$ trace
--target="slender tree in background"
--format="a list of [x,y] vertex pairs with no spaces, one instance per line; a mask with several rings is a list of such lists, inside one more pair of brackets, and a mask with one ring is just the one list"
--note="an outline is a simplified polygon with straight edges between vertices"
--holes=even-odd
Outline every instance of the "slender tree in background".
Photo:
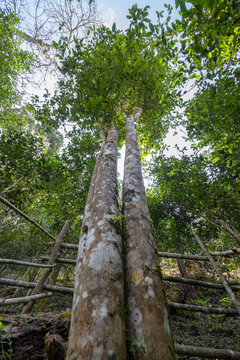
[[[83,0],[63,0],[52,1],[50,0],[43,0],[28,2],[21,0],[4,0],[1,8],[14,13],[19,20],[17,25],[15,34],[21,41],[25,43],[25,47],[35,55],[39,61],[35,64],[37,68],[41,67],[41,72],[44,77],[51,72],[56,72],[59,64],[57,55],[59,51],[57,44],[63,43],[70,48],[74,46],[74,38],[85,38],[89,27],[97,24],[100,22],[96,12],[96,7],[93,1]],[[38,84],[40,75],[38,71]]]

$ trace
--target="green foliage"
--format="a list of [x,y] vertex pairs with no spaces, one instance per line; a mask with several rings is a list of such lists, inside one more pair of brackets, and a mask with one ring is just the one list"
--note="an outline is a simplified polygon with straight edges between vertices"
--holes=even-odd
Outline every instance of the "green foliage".
[[123,214],[119,215],[114,214],[113,216],[114,220],[118,221],[119,220],[123,219],[125,216]]
[[144,337],[142,336],[137,337],[139,338],[133,339],[133,338],[129,340],[130,346],[129,345],[129,350],[133,357],[133,359],[136,359],[137,357],[138,349],[140,349],[140,350],[143,354],[147,354],[147,349]]
[[[155,157],[151,170],[155,180],[153,186],[148,195],[148,199],[151,216],[154,226],[156,238],[159,240],[159,249],[170,249],[173,251],[188,251],[192,252],[199,251],[196,242],[192,238],[190,230],[193,226],[204,238],[209,239],[209,246],[214,248],[218,245],[212,240],[220,236],[219,231],[213,226],[211,222],[220,219],[225,221],[238,229],[238,223],[240,199],[238,194],[234,193],[234,188],[226,177],[223,181],[223,175],[215,164],[214,165],[203,156],[196,156],[191,158],[184,156],[180,159],[175,158]],[[221,236],[222,245],[230,241]]]
[[20,48],[20,42],[16,36],[16,26],[18,22],[17,17],[13,13],[6,11],[0,10],[0,65],[1,63],[0,72],[0,110],[2,111],[16,102],[19,96],[17,89],[17,84],[20,74],[25,72],[29,72],[34,59],[33,55],[25,51]]
[[[177,20],[173,26],[173,31],[175,34],[180,33],[181,51],[184,56],[184,61],[181,60],[182,66],[187,61],[189,65],[188,69],[191,77],[197,76],[197,79],[205,82],[206,78],[206,72],[208,73],[207,77],[212,79],[218,74],[229,69],[229,66],[236,65],[238,61],[240,38],[239,16],[240,8],[239,1],[231,0],[212,1],[206,0],[197,0],[191,1],[177,0],[176,5],[181,7],[182,21]],[[185,2],[190,2],[193,6],[187,9]]]
[[[81,216],[83,212],[92,173],[95,163],[95,156],[100,146],[98,141],[91,132],[79,130],[75,127],[67,134],[69,142],[59,153],[59,148],[62,144],[62,135],[56,131],[51,133],[49,126],[46,131],[33,117],[24,115],[21,120],[21,113],[15,112],[18,118],[17,125],[3,126],[1,130],[0,141],[0,172],[1,176],[0,187],[1,192],[19,180],[15,186],[5,193],[7,199],[39,223],[53,235],[57,235],[66,220],[73,219],[72,225],[68,233],[70,241],[77,240],[81,222]],[[0,231],[1,240],[0,253],[2,257],[21,259],[29,259],[42,247],[42,243],[47,238],[37,229],[11,212],[7,207],[1,205],[1,221],[3,225]]]
[[[239,55],[239,2],[230,0],[218,1],[196,0],[192,1],[176,0],[176,7],[180,6],[182,19],[174,22],[171,27],[167,27],[167,37],[173,39],[178,37],[181,48],[180,54],[176,54],[174,63],[180,65],[184,74],[197,79],[198,90],[193,99],[184,103],[185,108],[183,117],[179,112],[177,123],[185,126],[187,130],[188,140],[195,142],[193,146],[195,153],[191,158],[183,155],[180,160],[174,157],[166,158],[162,156],[154,157],[151,167],[154,178],[154,184],[148,195],[148,200],[159,249],[164,249],[168,248],[174,251],[189,251],[193,253],[196,249],[190,234],[191,227],[197,228],[204,238],[209,239],[208,245],[211,249],[222,243],[223,248],[229,240],[216,229],[214,229],[211,222],[220,219],[238,230],[239,204],[239,149]],[[201,151],[200,156],[197,152]]]
[[[0,165],[1,181],[2,191],[9,183],[10,179],[13,183],[17,180],[22,176],[28,175],[34,171],[39,165],[43,161],[43,146],[42,139],[34,136],[30,133],[26,133],[21,129],[16,130],[16,129],[10,127],[5,131],[1,134],[0,151]],[[18,160],[16,163],[16,158]]]
[[97,29],[92,29],[93,33],[91,40],[86,43],[82,40],[75,39],[75,47],[68,56],[63,50],[61,71],[63,76],[59,83],[59,88],[55,96],[56,111],[54,117],[60,119],[63,123],[67,118],[82,128],[87,128],[95,132],[100,126],[106,129],[113,120],[117,126],[122,136],[124,131],[124,114],[135,112],[137,107],[142,109],[142,115],[138,125],[138,131],[144,146],[148,143],[155,144],[166,131],[168,125],[167,114],[174,105],[177,96],[176,83],[181,84],[181,71],[172,69],[171,62],[174,44],[170,42],[165,44],[162,41],[162,24],[153,25],[148,18],[148,6],[141,10],[135,4],[129,11],[128,17],[130,21],[129,28],[125,31],[117,30],[115,23],[111,29],[103,26]]
[[231,302],[232,301],[231,298],[227,297],[225,297],[219,300],[219,301],[223,307],[229,307],[229,305]]
[[[1,354],[3,359],[11,359],[11,355],[13,350],[12,347],[12,343],[10,337],[10,333],[9,333],[7,338],[6,339],[5,328],[4,323],[0,322],[0,342]],[[6,348],[7,346],[8,350],[6,352]]]
[[239,116],[240,90],[239,91],[240,78],[237,69],[235,71],[236,76],[230,76],[226,78],[217,80],[214,84],[208,85],[204,91],[199,91],[193,99],[189,103],[186,109],[186,117],[184,121],[190,140],[197,140],[197,149],[203,149],[210,146],[207,156],[210,161],[217,166],[222,173],[223,179],[230,182],[231,186],[235,186],[235,192],[238,194],[240,182],[239,174],[240,160],[239,156],[240,146],[239,132],[240,126]]
[[[56,92],[52,98],[47,90],[42,103],[37,95],[32,100],[31,107],[18,109],[12,106],[12,112],[1,112],[0,166],[1,191],[21,179],[19,183],[6,194],[7,198],[40,223],[51,233],[57,234],[66,219],[70,218],[74,220],[69,235],[72,239],[77,238],[96,155],[100,147],[99,130],[106,131],[111,122],[115,123],[120,133],[120,146],[123,142],[125,115],[135,113],[141,107],[142,113],[137,124],[140,145],[144,154],[151,150],[157,152],[174,116],[171,112],[183,103],[180,97],[183,85],[188,77],[197,77],[199,89],[195,96],[186,106],[184,124],[187,129],[189,139],[196,141],[195,150],[207,150],[201,155],[195,155],[191,158],[184,156],[180,159],[154,156],[151,168],[154,181],[148,200],[159,249],[192,252],[199,251],[189,231],[192,227],[197,228],[208,239],[211,247],[218,246],[220,241],[225,246],[228,240],[209,223],[213,220],[222,219],[238,229],[239,186],[239,84],[238,52],[239,48],[239,2],[232,0],[220,1],[198,0],[190,1],[191,7],[183,0],[176,0],[176,7],[180,6],[182,19],[170,24],[172,7],[166,5],[168,12],[165,22],[162,13],[157,12],[158,22],[153,24],[148,16],[149,6],[141,9],[135,4],[129,11],[129,28],[121,32],[114,23],[111,29],[104,26],[90,29],[87,41],[74,38],[74,46],[70,51],[65,38],[53,44],[59,51],[60,68],[61,74]],[[30,69],[32,57],[21,49],[16,37],[17,18],[12,14],[0,12],[0,44],[4,51],[0,53],[1,69],[0,110],[12,105],[16,95],[16,85],[19,74]],[[38,231],[1,206],[1,215],[4,226],[1,230],[1,254],[20,258],[32,256],[45,239]],[[64,147],[59,129],[62,124],[65,129],[70,126]],[[114,216],[114,221],[120,220],[122,216]],[[31,249],[25,238],[31,239]],[[176,49],[180,45],[181,53]]]

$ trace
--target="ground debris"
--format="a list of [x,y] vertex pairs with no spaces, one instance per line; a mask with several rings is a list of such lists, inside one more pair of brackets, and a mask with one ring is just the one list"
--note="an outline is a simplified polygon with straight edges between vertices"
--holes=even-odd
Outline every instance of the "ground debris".
[[[29,315],[0,315],[0,321],[4,324],[4,329],[1,335],[1,341],[4,347],[4,351],[8,354],[12,348],[11,360],[40,360],[53,359],[46,355],[46,349],[50,348],[52,352],[52,346],[46,346],[47,339],[51,339],[54,344],[57,352],[60,346],[62,352],[64,355],[64,348],[67,341],[70,323],[70,319],[62,314],[53,314],[43,313],[45,314]],[[0,359],[4,360],[8,357],[0,352]],[[9,347],[9,337],[12,344]]]

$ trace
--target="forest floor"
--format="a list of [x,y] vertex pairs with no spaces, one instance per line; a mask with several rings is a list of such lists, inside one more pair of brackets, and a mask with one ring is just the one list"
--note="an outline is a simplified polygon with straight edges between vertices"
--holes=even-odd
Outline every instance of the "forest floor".
[[[171,325],[174,342],[179,344],[200,347],[206,347],[218,349],[227,349],[240,351],[240,317],[236,316],[209,314],[205,314],[197,312],[178,310],[171,309]],[[173,283],[165,283],[167,300],[173,302],[177,302],[201,306],[211,306],[221,308],[232,308],[231,304],[231,300],[225,290],[220,290],[196,286],[194,287],[197,295],[196,299],[184,300],[184,285]],[[191,267],[192,263],[188,268],[190,277],[199,280],[203,280],[211,282],[217,282],[216,277],[205,268],[196,267]],[[164,275],[175,276],[181,276],[175,261],[165,259],[161,264]],[[239,268],[233,270],[230,276],[234,278],[240,278]],[[179,356],[179,360],[194,360],[200,358],[189,356]]]
[[[0,307],[0,360],[8,359],[19,360],[25,359],[18,354],[22,353],[19,337],[23,339],[30,336],[31,344],[22,341],[29,354],[26,360],[44,360],[44,340],[47,332],[55,331],[61,336],[63,341],[67,342],[67,335],[70,321],[72,297],[68,295],[54,294],[51,299],[43,300],[39,301],[35,306],[36,315],[31,316],[27,315],[20,317],[21,307],[16,305]],[[171,327],[175,343],[186,345],[240,351],[240,317],[236,317],[225,315],[204,314],[197,312],[193,312],[171,309]],[[220,307],[229,307],[230,301],[225,291],[194,286],[198,297],[190,301],[184,300],[184,289],[183,285],[174,283],[165,283],[166,293],[168,301],[189,303],[198,305]],[[180,276],[176,263],[167,261],[162,263],[163,275]],[[198,269],[191,269],[190,275],[192,278],[211,281],[216,281],[212,275],[205,273],[205,278],[203,275]],[[0,287],[0,298],[10,298],[14,290],[13,288]],[[73,278],[65,280],[64,277],[56,285],[65,286],[72,286]],[[179,356],[179,360],[194,360],[200,358],[185,356]],[[8,352],[10,357],[6,355],[1,354],[1,350],[3,339],[5,339],[4,350]],[[41,342],[36,345],[37,351],[34,356],[33,345],[36,341]],[[6,339],[6,334],[10,332],[11,347]],[[17,296],[22,296],[27,292],[21,288]],[[42,350],[40,350],[42,343]]]
[[[171,326],[175,344],[176,343],[190,346],[205,347],[220,349],[229,349],[237,351],[240,351],[240,317],[225,315],[209,314],[205,314],[198,312],[194,312],[179,310],[175,310],[171,309]],[[202,289],[197,291],[199,298],[188,303],[205,306],[211,305],[217,307],[228,307],[229,303],[229,299],[224,291],[215,290],[213,295],[213,289]],[[179,359],[190,360],[198,359],[197,357],[179,356]]]

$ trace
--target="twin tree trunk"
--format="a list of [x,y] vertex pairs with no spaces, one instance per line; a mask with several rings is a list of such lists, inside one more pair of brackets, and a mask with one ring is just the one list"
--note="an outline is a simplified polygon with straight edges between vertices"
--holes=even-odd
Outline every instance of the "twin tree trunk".
[[126,146],[124,170],[123,193],[123,204],[125,243],[126,280],[125,285],[127,301],[126,305],[127,309],[126,321],[128,337],[128,349],[133,353],[131,358],[156,360],[159,359],[175,359],[171,335],[165,296],[159,266],[158,256],[154,248],[155,244],[152,232],[141,168],[140,156],[135,128],[135,121],[133,116],[126,119]]
[[126,359],[124,315],[123,269],[122,256],[122,236],[113,215],[119,216],[118,201],[117,172],[117,160],[118,154],[117,150],[118,132],[114,125],[111,125],[96,165],[87,201],[80,242],[75,283],[72,319],[69,342],[67,359],[75,360],[100,359]]
[[157,256],[154,249],[154,240],[152,234],[141,170],[140,158],[135,127],[134,115],[126,119],[126,149],[123,190],[123,200],[124,218],[123,222],[124,236],[122,233],[119,218],[117,176],[118,132],[113,123],[109,128],[107,138],[103,143],[94,171],[87,201],[80,237],[73,303],[73,309],[67,356],[66,360],[97,360],[156,359],[171,360],[176,358],[172,341],[165,298]]

